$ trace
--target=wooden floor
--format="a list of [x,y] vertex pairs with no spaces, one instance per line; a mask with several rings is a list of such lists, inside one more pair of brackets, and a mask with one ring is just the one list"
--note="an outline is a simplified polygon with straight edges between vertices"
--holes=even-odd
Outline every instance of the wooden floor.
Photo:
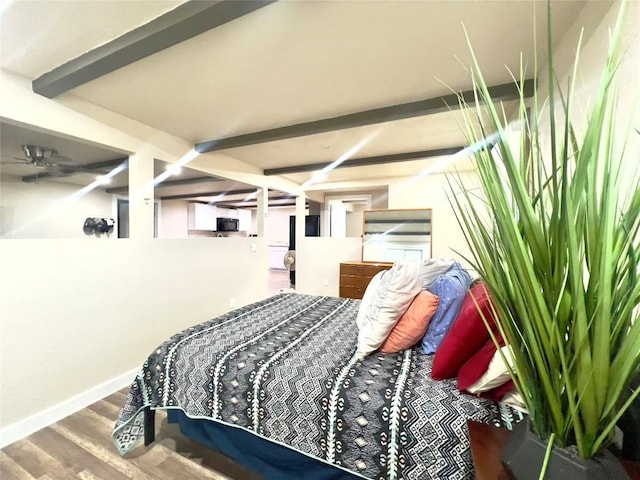
[[115,393],[64,419],[0,450],[0,480],[20,479],[59,480],[81,479],[85,480],[106,479],[110,480],[132,479],[141,480],[180,480],[211,479],[256,480],[260,477],[244,469],[226,457],[182,436],[177,426],[167,424],[165,412],[156,411],[156,441],[148,447],[140,445],[122,457],[111,440],[112,429],[125,399],[128,388]]

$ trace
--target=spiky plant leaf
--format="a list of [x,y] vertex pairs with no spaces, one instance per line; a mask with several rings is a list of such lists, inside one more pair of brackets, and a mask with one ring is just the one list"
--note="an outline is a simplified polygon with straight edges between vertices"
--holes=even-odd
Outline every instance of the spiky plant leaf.
[[[482,190],[482,201],[478,201],[477,193],[466,188],[460,175],[450,180],[450,186],[462,192],[452,197],[457,218],[473,254],[470,263],[484,278],[494,299],[500,333],[514,347],[514,382],[522,395],[539,436],[561,446],[575,444],[583,457],[590,458],[605,446],[618,419],[640,391],[629,392],[628,385],[640,372],[640,189],[640,176],[637,169],[629,184],[637,186],[629,191],[623,190],[621,165],[630,159],[625,140],[616,141],[619,130],[615,122],[615,78],[619,66],[618,43],[625,6],[623,2],[598,91],[590,111],[583,134],[578,134],[573,122],[574,81],[580,64],[578,55],[567,87],[553,69],[551,32],[548,26],[548,99],[539,99],[537,91],[529,102],[524,95],[524,66],[517,81],[520,93],[517,121],[519,126],[517,146],[511,145],[505,133],[509,129],[504,112],[494,104],[472,48],[473,78],[477,100],[472,107],[459,98],[469,142],[476,143],[499,131],[494,148],[473,153]],[[551,7],[549,2],[547,21],[550,26]]]

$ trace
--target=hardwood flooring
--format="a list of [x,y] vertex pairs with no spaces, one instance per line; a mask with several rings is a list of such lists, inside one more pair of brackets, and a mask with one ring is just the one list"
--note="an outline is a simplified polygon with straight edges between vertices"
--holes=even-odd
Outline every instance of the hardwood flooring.
[[122,457],[111,440],[111,434],[114,424],[126,397],[127,388],[117,392],[62,420],[0,450],[0,480],[70,480],[74,479],[91,480],[194,480],[198,479],[231,480],[259,480],[259,476],[245,469],[226,457],[182,436],[177,425],[168,425],[164,411],[156,411],[156,441],[148,447],[139,446]]
[[268,277],[268,295],[271,296],[287,291],[292,291],[290,281],[290,272],[286,270],[282,270],[270,269]]

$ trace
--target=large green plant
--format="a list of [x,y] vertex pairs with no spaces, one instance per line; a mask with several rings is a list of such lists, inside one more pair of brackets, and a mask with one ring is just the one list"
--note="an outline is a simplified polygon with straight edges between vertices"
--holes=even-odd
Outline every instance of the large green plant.
[[[518,113],[519,141],[511,142],[506,134],[511,120],[493,102],[475,56],[473,74],[477,100],[472,108],[461,99],[469,141],[476,144],[496,133],[494,148],[484,148],[474,153],[482,193],[464,186],[458,175],[451,186],[463,190],[453,200],[456,214],[474,255],[470,261],[487,283],[494,298],[501,333],[513,347],[515,360],[514,381],[526,404],[538,435],[560,446],[576,445],[581,456],[590,458],[606,445],[617,420],[640,391],[629,392],[628,384],[640,371],[640,202],[640,177],[637,171],[623,173],[622,164],[639,161],[625,150],[628,125],[615,125],[615,77],[619,66],[618,43],[622,11],[612,37],[609,56],[603,71],[600,86],[580,135],[573,129],[574,84],[562,89],[553,68],[551,33],[548,26],[548,98],[543,103],[537,93],[530,99],[525,98],[523,80],[515,80],[521,91]],[[579,63],[576,59],[572,79],[576,79]]]

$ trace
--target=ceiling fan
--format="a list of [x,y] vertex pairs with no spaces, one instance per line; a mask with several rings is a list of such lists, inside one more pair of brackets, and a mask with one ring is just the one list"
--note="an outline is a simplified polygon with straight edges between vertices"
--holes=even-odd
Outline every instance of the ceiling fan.
[[26,158],[13,157],[21,162],[13,162],[15,163],[21,163],[29,165],[39,168],[45,168],[56,167],[63,168],[67,165],[62,162],[72,162],[72,160],[66,157],[58,155],[58,153],[55,149],[33,145],[22,145],[21,148]]

